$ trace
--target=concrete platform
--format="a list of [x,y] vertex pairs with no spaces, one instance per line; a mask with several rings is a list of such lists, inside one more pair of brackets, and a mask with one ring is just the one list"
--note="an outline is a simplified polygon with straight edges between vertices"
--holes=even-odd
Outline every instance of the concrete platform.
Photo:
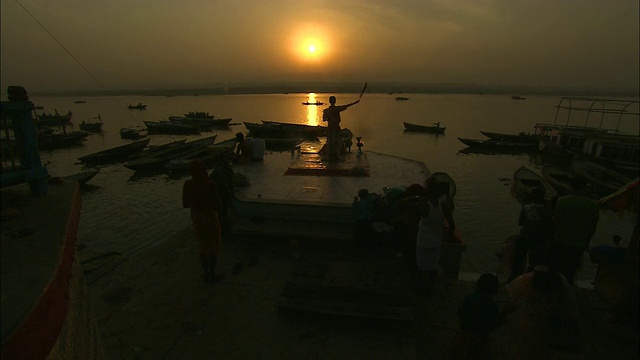
[[[355,223],[355,213],[352,208],[352,203],[359,190],[363,188],[382,194],[385,187],[408,186],[414,183],[423,184],[430,175],[428,168],[421,162],[369,151],[360,156],[355,153],[344,154],[339,163],[330,163],[317,154],[303,151],[299,153],[273,153],[266,155],[263,162],[254,162],[242,165],[234,165],[234,171],[245,175],[250,180],[251,186],[237,189],[233,203],[236,213],[242,217],[253,218],[318,222],[347,223]],[[296,175],[284,175],[293,168]],[[360,171],[366,170],[366,175]]]

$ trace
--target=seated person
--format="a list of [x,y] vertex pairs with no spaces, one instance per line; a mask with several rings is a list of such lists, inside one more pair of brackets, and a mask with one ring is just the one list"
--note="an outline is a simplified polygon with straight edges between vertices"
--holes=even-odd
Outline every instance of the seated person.
[[236,151],[234,162],[240,164],[245,164],[254,161],[263,161],[265,148],[265,143],[264,139],[253,138],[247,137],[246,139],[243,133],[238,132],[235,137],[237,142]]

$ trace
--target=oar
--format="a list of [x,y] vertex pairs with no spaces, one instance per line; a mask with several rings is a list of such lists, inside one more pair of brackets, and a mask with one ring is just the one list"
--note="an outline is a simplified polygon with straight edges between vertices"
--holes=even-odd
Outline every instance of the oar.
[[368,85],[366,81],[359,96],[359,98],[363,98],[362,97],[364,93],[367,88]]

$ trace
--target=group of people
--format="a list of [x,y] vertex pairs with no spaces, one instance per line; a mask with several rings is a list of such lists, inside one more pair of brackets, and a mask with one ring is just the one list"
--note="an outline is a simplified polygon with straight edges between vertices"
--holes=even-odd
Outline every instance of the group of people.
[[[481,275],[472,294],[468,295],[458,309],[460,329],[451,344],[450,359],[490,359],[492,353],[499,352],[510,358],[556,358],[560,355],[569,357],[581,353],[585,347],[579,326],[579,315],[572,286],[583,256],[595,232],[599,217],[598,203],[585,195],[586,179],[575,176],[572,180],[572,193],[558,198],[551,204],[545,204],[544,190],[537,188],[531,192],[531,203],[523,206],[519,214],[520,234],[512,239],[515,243],[510,275],[505,286],[507,300],[499,307],[495,300],[500,285],[494,274],[486,273]],[[602,251],[617,257],[619,252],[607,249]],[[490,338],[499,339],[500,346],[491,343]]]
[[587,184],[586,178],[578,176],[571,179],[572,190],[570,194],[557,198],[554,203],[549,206],[545,205],[544,192],[541,188],[534,188],[531,193],[532,202],[522,207],[519,217],[520,233],[516,239],[515,254],[512,262],[511,273],[508,281],[515,279],[527,270],[531,271],[536,265],[547,265],[562,274],[570,284],[574,283],[576,272],[579,270],[584,253],[589,249],[590,242],[596,230],[599,217],[599,207],[597,202],[583,194]]

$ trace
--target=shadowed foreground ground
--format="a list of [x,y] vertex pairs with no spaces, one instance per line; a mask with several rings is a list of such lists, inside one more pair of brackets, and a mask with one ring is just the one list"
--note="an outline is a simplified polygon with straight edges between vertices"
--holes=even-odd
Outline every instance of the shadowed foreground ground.
[[[406,278],[399,275],[395,277],[397,291],[407,306],[413,309],[414,325],[401,322],[284,312],[279,311],[277,307],[284,289],[301,259],[337,259],[346,264],[352,251],[330,245],[306,244],[245,239],[225,244],[225,251],[220,260],[219,270],[227,275],[221,283],[209,284],[201,282],[196,243],[191,229],[186,229],[167,242],[122,262],[111,271],[104,274],[105,267],[86,273],[105,353],[109,359],[406,359],[444,359],[449,344],[457,329],[457,306],[474,285],[464,281],[450,281],[440,278],[433,294],[420,297],[411,292]],[[577,297],[582,315],[582,328],[587,338],[588,353],[586,359],[638,359],[638,331],[610,320],[609,309],[592,290],[578,289]],[[373,251],[358,260],[381,266],[397,266],[398,274],[403,273],[402,262],[390,248],[389,251]],[[339,267],[334,267],[332,278],[346,286],[354,277],[354,271],[345,266],[341,275]],[[384,279],[392,278],[382,273],[380,284],[372,283],[365,286],[384,286]]]

